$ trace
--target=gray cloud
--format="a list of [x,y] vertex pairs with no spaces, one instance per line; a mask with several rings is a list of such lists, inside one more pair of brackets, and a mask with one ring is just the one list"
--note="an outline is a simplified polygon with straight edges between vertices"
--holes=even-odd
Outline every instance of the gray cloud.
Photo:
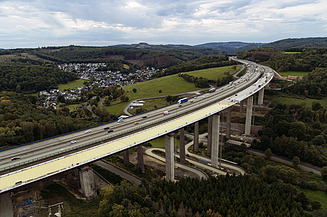
[[281,0],[274,1],[260,0],[205,0],[165,0],[161,1],[145,0],[33,0],[26,1],[21,0],[0,0],[0,47],[8,48],[13,47],[36,47],[41,46],[79,44],[84,45],[106,45],[124,43],[136,43],[142,41],[165,44],[170,43],[197,44],[213,41],[230,41],[235,40],[253,42],[267,42],[290,37],[326,36],[327,30],[325,8],[327,8],[327,2],[323,0],[290,0],[286,2]]

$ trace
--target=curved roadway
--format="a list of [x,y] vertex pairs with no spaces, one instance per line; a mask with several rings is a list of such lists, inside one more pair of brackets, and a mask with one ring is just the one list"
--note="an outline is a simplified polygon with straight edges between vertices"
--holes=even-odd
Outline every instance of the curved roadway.
[[[124,150],[174,131],[221,111],[246,98],[263,88],[273,78],[273,72],[269,67],[257,65],[248,61],[237,60],[248,65],[248,72],[240,78],[236,80],[231,84],[218,88],[214,93],[207,93],[192,99],[185,103],[180,108],[177,103],[142,114],[133,116],[126,119],[121,124],[116,121],[104,125],[91,128],[91,132],[81,131],[69,134],[0,152],[0,193],[41,179],[97,160]],[[114,131],[108,133],[105,127],[109,127]],[[12,157],[17,157],[18,155],[20,159],[12,161]],[[169,111],[169,115],[163,115],[164,111]],[[71,143],[71,141],[76,141],[76,143]]]

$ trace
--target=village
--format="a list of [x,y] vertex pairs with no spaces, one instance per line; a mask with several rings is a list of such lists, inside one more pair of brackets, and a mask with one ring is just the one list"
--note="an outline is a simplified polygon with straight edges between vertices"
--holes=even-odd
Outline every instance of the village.
[[75,89],[61,90],[57,89],[53,89],[49,91],[44,90],[39,92],[40,101],[39,106],[47,108],[50,107],[56,109],[58,101],[81,101],[81,95],[97,87],[103,88],[114,85],[121,87],[133,84],[141,81],[145,81],[150,79],[156,73],[160,71],[159,69],[151,68],[147,67],[146,69],[141,70],[137,70],[133,73],[122,73],[119,71],[102,71],[96,70],[101,67],[106,67],[106,63],[66,63],[57,66],[61,69],[68,72],[76,72],[79,78],[84,80],[87,82],[84,82],[85,86],[80,86]]

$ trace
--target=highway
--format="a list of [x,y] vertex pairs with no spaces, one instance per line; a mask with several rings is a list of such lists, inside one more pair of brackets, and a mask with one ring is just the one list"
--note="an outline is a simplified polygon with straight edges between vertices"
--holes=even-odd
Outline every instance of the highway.
[[[227,108],[240,101],[245,99],[265,86],[273,78],[273,72],[269,67],[257,66],[250,62],[241,60],[241,62],[248,65],[248,72],[240,78],[228,85],[218,88],[214,93],[206,93],[193,98],[179,106],[178,104],[174,104],[161,108],[127,118],[121,124],[116,121],[107,124],[38,142],[24,146],[0,152],[0,192],[6,191],[24,184],[32,182],[94,161],[137,145],[168,133],[207,117],[212,114]],[[105,127],[110,127],[113,131],[108,133],[108,130],[104,130]],[[11,159],[18,156],[21,158],[13,161]],[[164,111],[169,111],[169,115],[163,115]],[[71,141],[76,141],[76,143],[71,143]]]

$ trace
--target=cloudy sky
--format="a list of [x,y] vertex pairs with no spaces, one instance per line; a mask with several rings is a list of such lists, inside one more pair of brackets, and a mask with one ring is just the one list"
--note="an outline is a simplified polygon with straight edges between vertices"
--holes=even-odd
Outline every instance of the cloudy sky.
[[91,45],[100,46],[146,42],[152,44],[187,44],[192,45],[210,42],[240,41],[247,42],[270,42],[287,38],[316,37],[327,37],[327,0],[0,0],[0,48],[10,48],[73,45]]

